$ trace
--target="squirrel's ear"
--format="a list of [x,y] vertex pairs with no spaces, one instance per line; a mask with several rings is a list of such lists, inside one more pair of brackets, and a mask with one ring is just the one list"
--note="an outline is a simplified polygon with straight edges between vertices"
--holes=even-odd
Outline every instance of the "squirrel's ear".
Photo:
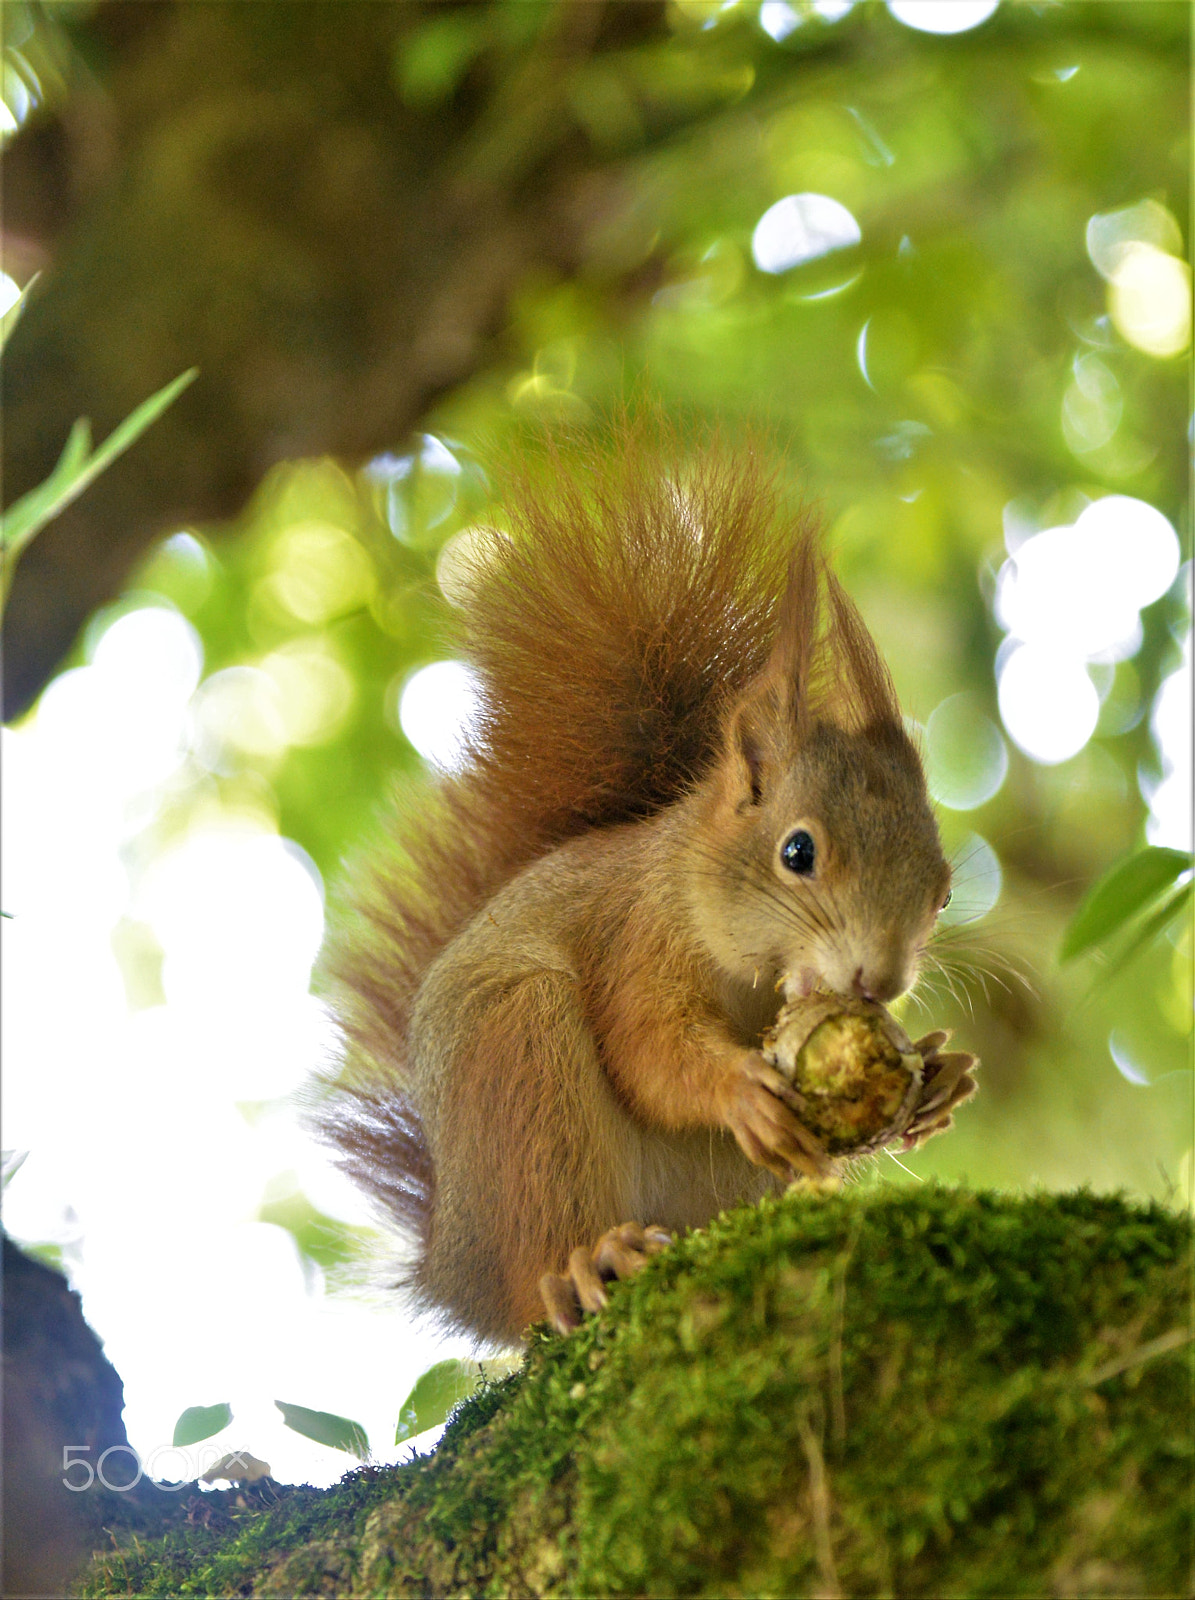
[[793,714],[785,684],[768,675],[753,684],[734,705],[728,719],[722,766],[736,805],[757,805],[764,799],[772,774],[784,767],[785,733]]
[[794,738],[799,738],[810,705],[813,671],[818,652],[819,592],[824,565],[815,525],[802,529],[791,555],[786,585],[777,610],[772,650],[763,671],[746,687],[729,712],[722,765],[735,805],[758,804],[767,792],[771,776],[791,764]]

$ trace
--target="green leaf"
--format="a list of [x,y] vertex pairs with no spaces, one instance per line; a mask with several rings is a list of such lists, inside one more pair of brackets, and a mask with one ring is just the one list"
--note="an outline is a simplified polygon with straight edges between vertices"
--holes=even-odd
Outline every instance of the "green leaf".
[[231,1422],[233,1414],[229,1403],[224,1402],[215,1405],[189,1407],[181,1413],[175,1424],[172,1443],[177,1447],[186,1447],[211,1437],[224,1429]]
[[369,1455],[368,1435],[359,1423],[333,1413],[318,1411],[276,1400],[275,1404],[282,1413],[285,1425],[301,1435],[322,1444],[351,1454],[364,1461]]
[[5,593],[13,562],[25,546],[49,522],[74,501],[103,470],[125,451],[169,406],[199,373],[194,367],[180,375],[139,405],[109,436],[95,453],[91,454],[89,419],[79,419],[73,426],[61,456],[48,479],[19,499],[0,519],[0,552],[4,557]]
[[5,1150],[0,1156],[0,1188],[6,1187],[23,1165],[29,1154],[28,1150]]
[[1174,919],[1185,910],[1189,910],[1195,895],[1195,880],[1188,880],[1171,894],[1148,916],[1144,918],[1125,945],[1115,956],[1106,969],[1107,976],[1112,976],[1123,970],[1134,957],[1159,937]]
[[0,351],[2,351],[26,306],[29,295],[41,273],[35,273],[28,281],[17,297],[0,318]]
[[453,12],[428,21],[406,40],[396,60],[395,70],[400,95],[406,104],[421,109],[438,104],[451,94],[471,63],[489,42],[490,18],[485,13]]
[[6,1189],[26,1163],[30,1150],[6,1150],[0,1156],[0,1189]]
[[1115,865],[1087,894],[1067,928],[1061,946],[1059,960],[1064,963],[1119,932],[1137,915],[1145,910],[1173,885],[1182,874],[1192,869],[1192,853],[1157,847],[1148,847]]
[[475,1392],[483,1376],[478,1363],[466,1363],[456,1359],[447,1359],[436,1364],[421,1375],[401,1407],[395,1437],[395,1444],[444,1423],[454,1407]]
[[73,426],[55,468],[47,479],[16,502],[0,519],[0,555],[4,563],[3,594],[7,594],[13,565],[21,551],[68,500],[64,496],[83,468],[90,450],[90,423],[88,419],[78,419]]

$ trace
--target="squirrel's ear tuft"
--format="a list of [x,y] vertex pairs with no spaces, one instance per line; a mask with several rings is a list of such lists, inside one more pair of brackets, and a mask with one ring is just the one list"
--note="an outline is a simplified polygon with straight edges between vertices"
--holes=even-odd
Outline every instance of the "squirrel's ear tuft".
[[809,522],[801,531],[790,559],[785,589],[779,605],[774,641],[765,677],[783,687],[783,705],[777,704],[776,711],[787,713],[788,727],[793,728],[803,719],[809,703],[819,654],[820,592],[826,567],[820,546],[820,531],[815,523]]
[[824,720],[852,733],[868,728],[904,726],[891,678],[862,619],[827,563],[819,527],[810,516],[799,530],[789,561],[786,584],[776,610],[772,646],[765,670],[743,696],[742,706],[755,699],[761,726],[782,749],[786,737],[803,737],[814,724]]
[[823,649],[834,666],[834,677],[828,688],[826,709],[831,720],[850,732],[859,732],[866,728],[903,727],[903,720],[892,679],[862,618],[833,573],[827,572],[826,581],[830,615]]
[[804,530],[791,560],[786,588],[779,609],[777,629],[768,671],[787,687],[793,725],[804,730],[817,721],[827,721],[851,733],[871,727],[904,726],[891,677],[860,615],[826,561],[816,529]]

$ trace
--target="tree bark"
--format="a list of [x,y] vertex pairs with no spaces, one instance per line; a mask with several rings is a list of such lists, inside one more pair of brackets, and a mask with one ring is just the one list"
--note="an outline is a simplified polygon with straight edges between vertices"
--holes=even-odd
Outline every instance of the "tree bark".
[[[6,718],[24,711],[59,664],[89,612],[117,593],[148,541],[182,526],[234,517],[268,466],[287,458],[329,453],[356,462],[403,441],[437,397],[495,358],[512,296],[530,272],[565,276],[596,269],[594,233],[626,200],[623,160],[595,153],[569,108],[570,73],[579,62],[632,47],[662,27],[663,5],[574,0],[562,7],[423,4],[418,0],[230,5],[220,0],[108,0],[78,29],[77,49],[98,64],[97,78],[78,71],[57,120],[35,117],[11,145],[3,183],[8,260],[45,269],[5,353],[4,497],[8,504],[47,477],[77,416],[90,416],[97,440],[177,372],[198,365],[200,379],[139,442],[36,539],[20,561],[7,614]],[[407,52],[421,29],[453,19],[478,31],[469,65],[439,98],[400,85]],[[634,291],[635,271],[611,267],[613,297]]]

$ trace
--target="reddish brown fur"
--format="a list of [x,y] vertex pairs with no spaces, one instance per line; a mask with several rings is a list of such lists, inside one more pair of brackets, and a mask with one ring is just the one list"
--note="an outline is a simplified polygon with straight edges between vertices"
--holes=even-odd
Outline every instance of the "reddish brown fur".
[[687,513],[674,490],[685,450],[668,426],[654,420],[624,427],[607,451],[594,452],[594,440],[551,436],[506,471],[511,542],[495,541],[495,559],[478,578],[459,648],[482,676],[486,704],[470,770],[396,812],[390,849],[368,859],[335,932],[326,966],[349,1042],[349,1059],[319,1120],[351,1172],[409,1227],[422,1230],[431,1182],[410,1111],[395,1111],[411,1004],[430,962],[477,910],[528,861],[586,829],[649,815],[673,801],[714,758],[726,705],[768,660],[795,535],[812,526],[807,514],[787,507],[758,451],[735,455],[707,439],[684,476]]
[[[599,1193],[608,1175],[564,1134],[581,1138],[553,1053],[562,1028],[577,1032],[576,1050],[599,1048],[605,1079],[648,1128],[738,1127],[743,1098],[772,1100],[742,1078],[748,1039],[732,1043],[711,999],[722,979],[708,955],[669,945],[667,860],[658,892],[645,891],[637,934],[635,885],[626,881],[639,830],[617,830],[689,802],[705,778],[720,795],[743,759],[783,767],[823,720],[876,740],[905,739],[891,682],[870,638],[824,561],[812,517],[787,503],[757,449],[734,453],[707,439],[694,456],[658,419],[621,429],[604,451],[590,440],[545,439],[508,473],[509,537],[495,537],[473,583],[458,652],[479,672],[484,705],[467,769],[397,815],[389,848],[361,873],[326,962],[348,1043],[346,1061],[318,1118],[349,1169],[415,1237],[419,1261],[412,1281],[424,1301],[485,1332],[508,1332],[533,1312],[533,1264],[558,1265],[595,1220],[614,1222]],[[455,1198],[445,1192],[406,1092],[411,1014],[431,964],[522,869],[571,840],[609,829],[610,927],[595,922],[577,942],[577,989],[535,977],[495,998],[464,1040],[443,1095],[481,1096],[456,1121],[466,1142],[484,1125],[501,1130],[501,1140],[472,1158],[494,1162],[503,1215],[461,1223],[460,1249],[510,1260],[504,1281],[475,1291],[487,1269],[462,1265],[452,1287],[440,1282],[433,1230],[449,1227]],[[495,1231],[528,1233],[520,1249],[498,1247]],[[607,1113],[589,1101],[585,1129]],[[543,1202],[549,1188],[566,1194],[554,1210]],[[458,1158],[441,1150],[439,1168]]]

